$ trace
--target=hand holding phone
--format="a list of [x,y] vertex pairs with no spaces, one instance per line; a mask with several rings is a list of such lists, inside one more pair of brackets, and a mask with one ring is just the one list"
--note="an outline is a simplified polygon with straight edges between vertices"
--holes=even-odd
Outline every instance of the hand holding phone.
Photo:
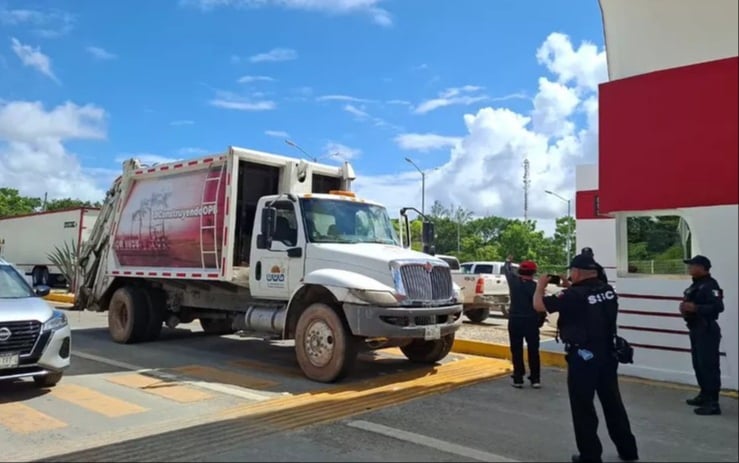
[[549,284],[553,284],[559,286],[561,282],[561,278],[559,275],[553,274],[548,274],[549,280]]

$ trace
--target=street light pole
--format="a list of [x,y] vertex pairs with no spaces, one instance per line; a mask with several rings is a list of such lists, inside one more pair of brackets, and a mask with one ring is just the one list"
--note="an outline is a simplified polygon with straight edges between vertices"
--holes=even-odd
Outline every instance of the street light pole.
[[566,250],[567,266],[571,261],[571,244],[572,230],[571,207],[571,200],[565,198],[560,195],[549,190],[545,190],[545,194],[546,193],[555,197],[567,203],[567,214],[568,224],[566,242],[567,249]]
[[419,168],[417,164],[411,159],[407,157],[404,159],[409,163],[416,168],[421,175],[422,181],[422,207],[421,209],[422,215],[425,215],[425,172]]
[[317,162],[317,158],[313,156],[312,156],[308,153],[300,146],[294,142],[288,139],[285,139],[284,142],[288,145],[293,147],[297,149],[304,154],[309,158],[313,160],[313,162]]

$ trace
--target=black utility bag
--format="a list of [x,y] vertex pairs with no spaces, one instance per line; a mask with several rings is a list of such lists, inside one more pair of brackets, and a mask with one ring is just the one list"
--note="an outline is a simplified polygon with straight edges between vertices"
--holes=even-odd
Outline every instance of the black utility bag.
[[619,363],[625,364],[629,364],[633,363],[634,350],[627,340],[615,334],[614,339],[614,354]]

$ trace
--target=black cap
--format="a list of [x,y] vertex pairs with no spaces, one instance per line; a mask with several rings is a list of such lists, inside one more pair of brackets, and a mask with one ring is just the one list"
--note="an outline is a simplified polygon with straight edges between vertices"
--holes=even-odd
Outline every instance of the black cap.
[[703,266],[708,271],[711,267],[711,261],[705,256],[701,255],[697,255],[689,259],[683,261],[683,263],[691,265],[698,265]]
[[585,253],[583,253],[574,257],[570,263],[569,268],[574,268],[588,270],[597,270],[598,266],[596,262],[592,256]]
[[591,247],[584,247],[583,249],[582,247],[581,254],[584,254],[592,256],[590,257],[594,256],[594,253]]

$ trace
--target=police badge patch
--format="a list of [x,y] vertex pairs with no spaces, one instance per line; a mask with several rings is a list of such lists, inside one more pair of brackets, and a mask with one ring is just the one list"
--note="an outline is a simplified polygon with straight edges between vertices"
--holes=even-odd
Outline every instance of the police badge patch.
[[713,289],[712,292],[714,296],[720,299],[722,299],[722,291],[718,289]]

